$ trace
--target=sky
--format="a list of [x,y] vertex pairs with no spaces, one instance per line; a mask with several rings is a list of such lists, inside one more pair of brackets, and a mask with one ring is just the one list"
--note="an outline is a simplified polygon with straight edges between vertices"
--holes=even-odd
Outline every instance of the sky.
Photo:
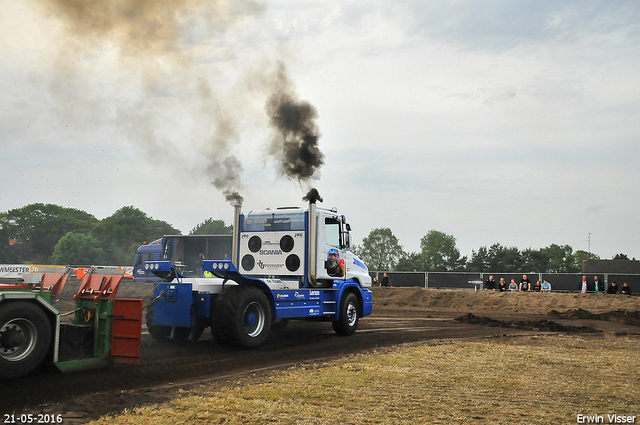
[[[0,213],[34,203],[50,203],[86,211],[101,220],[128,204],[187,233],[208,217],[232,223],[233,210],[225,196],[230,189],[244,197],[243,211],[287,205],[303,205],[302,196],[314,186],[324,198],[323,207],[335,207],[350,220],[354,242],[359,243],[375,228],[389,227],[407,252],[419,251],[421,238],[434,229],[454,236],[462,255],[492,244],[538,249],[556,243],[610,258],[620,252],[640,260],[640,3],[636,1],[396,1],[183,0],[148,2],[141,0],[0,0],[0,170]],[[311,107],[323,163],[310,178],[298,179],[283,172],[280,138],[266,106],[283,81],[292,100]]]

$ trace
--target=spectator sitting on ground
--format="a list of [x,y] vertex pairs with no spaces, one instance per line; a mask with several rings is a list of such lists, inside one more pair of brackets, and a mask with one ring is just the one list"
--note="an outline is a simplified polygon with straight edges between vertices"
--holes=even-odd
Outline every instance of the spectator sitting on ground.
[[551,291],[551,284],[546,280],[548,279],[543,279],[543,282],[541,286],[541,291],[545,293],[550,293]]
[[614,282],[612,282],[610,286],[609,286],[607,290],[607,294],[617,294],[618,288],[617,284]]
[[538,292],[540,292],[541,288],[541,285],[539,280],[534,284],[533,291]]
[[516,291],[518,290],[518,286],[513,278],[511,281],[509,285],[509,291]]
[[507,290],[507,285],[504,279],[505,278],[500,278],[499,286],[498,288],[500,292],[503,292]]
[[496,282],[493,276],[494,275],[490,275],[485,284],[485,285],[484,289],[489,290],[496,290]]
[[527,276],[528,275],[523,275],[522,280],[521,278],[519,290],[521,292],[531,291],[531,283]]
[[626,281],[623,285],[623,286],[621,289],[621,294],[631,295],[631,290]]

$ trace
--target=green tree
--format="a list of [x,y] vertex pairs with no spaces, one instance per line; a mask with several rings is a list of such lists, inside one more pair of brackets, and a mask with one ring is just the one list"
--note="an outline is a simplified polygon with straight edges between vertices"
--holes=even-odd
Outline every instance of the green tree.
[[601,258],[597,255],[587,251],[581,250],[577,250],[573,255],[573,261],[572,268],[578,271],[582,271],[582,264],[583,260],[597,260]]
[[229,234],[233,234],[233,225],[227,226],[223,220],[215,220],[212,218],[208,218],[208,219],[198,224],[190,231],[189,235],[210,235]]
[[426,271],[456,271],[463,270],[466,263],[466,257],[461,257],[459,251],[456,246],[456,241],[453,236],[436,230],[430,230],[421,240],[420,244],[421,248],[421,254]]
[[16,253],[20,261],[49,264],[52,259],[52,252],[59,239],[69,232],[82,233],[90,233],[99,221],[92,215],[80,210],[49,204],[36,203],[20,208],[11,210],[0,214],[0,228],[4,229],[10,238],[18,240]]
[[358,254],[371,270],[392,270],[397,262],[403,254],[402,248],[399,244],[398,240],[389,228],[376,228],[370,232],[368,236],[364,238],[361,246],[355,248],[354,251]]
[[154,240],[165,235],[177,234],[181,233],[167,222],[151,218],[144,212],[132,206],[126,206],[119,209],[115,213],[99,222],[93,234],[99,242],[106,255],[106,265],[119,265],[131,263],[136,248],[144,242]]
[[542,250],[548,257],[548,262],[546,270],[540,270],[544,272],[557,273],[573,273],[581,271],[581,265],[577,267],[574,257],[573,248],[568,245],[563,245],[551,244],[550,246],[542,249]]
[[466,270],[469,271],[478,272],[493,271],[490,266],[491,263],[490,260],[489,252],[486,246],[483,246],[478,249],[478,251],[472,250],[472,255],[470,259],[466,265]]
[[521,254],[517,247],[508,247],[503,246],[499,243],[495,243],[488,249],[489,259],[489,267],[488,271],[499,272],[518,272],[522,271],[524,262]]
[[539,249],[528,248],[521,251],[522,262],[522,266],[521,271],[526,272],[546,272],[549,266],[550,257],[547,251]]
[[53,253],[53,260],[54,264],[63,265],[97,265],[104,264],[105,256],[103,250],[97,246],[97,242],[93,236],[79,233],[68,232],[65,236],[63,236],[55,246]]
[[19,260],[10,243],[10,238],[6,229],[0,227],[0,263],[9,264],[18,262]]
[[395,270],[400,271],[423,271],[424,267],[422,257],[419,253],[415,252],[409,253],[404,252],[402,256],[398,261],[395,267]]
[[613,260],[630,260],[628,256],[627,255],[622,253],[617,253],[613,258]]

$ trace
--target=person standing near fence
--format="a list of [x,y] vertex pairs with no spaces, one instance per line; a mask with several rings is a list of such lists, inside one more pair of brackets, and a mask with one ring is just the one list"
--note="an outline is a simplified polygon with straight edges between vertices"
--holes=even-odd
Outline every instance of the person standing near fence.
[[496,282],[493,276],[494,275],[490,275],[485,283],[485,289],[488,290],[493,290],[495,291],[497,289],[496,284]]
[[527,276],[528,275],[523,275],[523,276],[520,282],[519,291],[522,292],[526,292],[531,290],[531,283]]
[[546,293],[550,293],[551,291],[551,284],[546,280],[548,279],[543,279],[543,282],[541,286],[541,292]]
[[609,286],[607,290],[607,294],[617,294],[618,288],[617,284],[614,282],[612,282],[610,286]]
[[594,276],[594,289],[595,293],[599,293],[599,292],[603,291],[604,288],[601,285],[601,284],[598,279],[598,276]]
[[503,292],[507,290],[507,285],[504,278],[500,278],[500,280],[498,288],[500,292]]
[[383,277],[381,280],[381,286],[385,287],[389,287],[390,285],[389,278],[386,272],[384,274],[383,272]]
[[628,285],[626,281],[623,285],[623,286],[621,289],[621,294],[631,295],[631,289]]
[[197,270],[196,272],[198,277],[199,277],[203,276],[202,271],[202,267],[204,259],[205,261],[205,256],[203,253],[199,253],[198,257],[196,261],[196,266]]
[[540,292],[541,290],[541,285],[539,280],[534,284],[533,289],[533,291],[536,292]]
[[513,291],[514,292],[518,290],[518,285],[516,284],[515,279],[511,279],[511,281],[509,287],[509,291]]
[[586,293],[588,289],[588,285],[586,276],[582,276],[582,280],[579,290],[580,288],[581,293]]

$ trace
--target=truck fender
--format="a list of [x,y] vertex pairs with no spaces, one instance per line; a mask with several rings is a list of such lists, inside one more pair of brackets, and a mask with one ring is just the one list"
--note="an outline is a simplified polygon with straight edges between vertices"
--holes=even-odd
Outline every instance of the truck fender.
[[354,293],[357,299],[358,303],[358,317],[363,317],[363,300],[359,285],[356,281],[351,282],[347,281],[347,283],[340,288],[339,294],[336,303],[337,308],[336,315],[336,319],[340,319],[341,312],[339,307],[341,304],[344,297],[349,293]]

